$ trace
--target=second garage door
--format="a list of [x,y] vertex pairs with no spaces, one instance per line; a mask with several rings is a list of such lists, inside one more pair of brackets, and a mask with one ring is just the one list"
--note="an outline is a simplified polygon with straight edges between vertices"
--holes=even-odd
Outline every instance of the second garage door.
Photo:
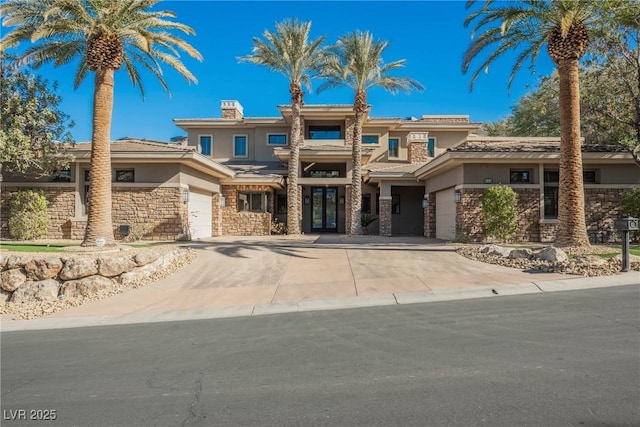
[[189,226],[192,239],[212,237],[212,198],[210,194],[201,193],[191,190],[189,194],[188,211],[189,209]]
[[454,189],[450,188],[436,193],[436,238],[446,240],[454,240],[456,228],[456,205],[454,201]]

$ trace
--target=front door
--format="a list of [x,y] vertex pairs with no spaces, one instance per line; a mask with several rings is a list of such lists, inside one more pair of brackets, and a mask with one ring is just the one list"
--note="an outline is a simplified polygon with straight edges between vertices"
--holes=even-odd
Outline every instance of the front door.
[[312,187],[311,191],[312,195],[311,200],[312,200],[311,211],[312,211],[311,226],[312,231],[317,232],[321,231],[328,232],[337,232],[337,211],[338,191],[337,187]]

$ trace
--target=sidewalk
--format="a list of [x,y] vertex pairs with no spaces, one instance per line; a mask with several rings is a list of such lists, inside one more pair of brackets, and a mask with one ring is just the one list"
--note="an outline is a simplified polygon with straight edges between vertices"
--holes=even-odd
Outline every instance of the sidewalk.
[[96,301],[39,319],[2,321],[1,331],[62,328],[259,315],[290,312],[403,304],[579,289],[598,287],[640,284],[639,272],[630,272],[614,276],[586,278],[552,273],[532,273],[467,259],[455,253],[455,247],[422,237],[396,237],[388,238],[376,236],[307,235],[300,237],[265,237],[215,238],[187,245],[198,251],[198,259],[167,279],[103,300]]

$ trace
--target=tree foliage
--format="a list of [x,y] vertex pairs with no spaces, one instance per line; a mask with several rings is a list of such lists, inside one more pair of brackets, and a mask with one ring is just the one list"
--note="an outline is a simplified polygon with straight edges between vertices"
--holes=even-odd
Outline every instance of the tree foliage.
[[62,98],[56,93],[57,83],[51,84],[40,76],[32,73],[29,67],[20,68],[13,57],[4,53],[0,67],[0,168],[2,172],[6,171],[23,174],[28,172],[38,175],[46,175],[67,165],[71,158],[66,151],[72,140],[69,129],[74,123],[58,108]]
[[487,236],[496,238],[502,241],[506,241],[514,234],[517,229],[517,203],[518,197],[514,190],[509,186],[500,184],[488,188],[483,197],[482,202],[482,212],[484,225]]
[[12,198],[10,202],[8,226],[10,235],[16,239],[21,240],[32,240],[47,234],[49,224],[47,215],[48,201],[41,190],[33,190],[30,189],[17,192]]
[[[636,218],[640,218],[640,187],[635,187],[624,190],[622,198],[621,203],[621,209],[622,213]],[[635,231],[631,233],[632,240],[636,241],[640,241],[640,231]]]

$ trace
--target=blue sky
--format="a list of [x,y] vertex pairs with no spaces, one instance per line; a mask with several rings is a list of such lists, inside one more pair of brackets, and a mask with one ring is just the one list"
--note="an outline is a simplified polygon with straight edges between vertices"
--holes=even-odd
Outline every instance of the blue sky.
[[[550,74],[554,66],[543,51],[540,56],[533,75],[525,65],[507,93],[507,81],[513,62],[513,56],[502,58],[477,80],[473,92],[469,92],[470,73],[463,75],[461,69],[462,56],[470,42],[470,29],[464,28],[463,22],[467,14],[463,1],[163,1],[159,8],[175,11],[178,21],[195,28],[196,35],[184,38],[202,53],[205,61],[201,62],[185,57],[184,62],[198,80],[198,84],[189,84],[176,72],[165,66],[165,76],[171,91],[170,98],[154,77],[143,73],[146,96],[143,101],[138,88],[133,87],[123,69],[116,73],[115,98],[111,137],[117,139],[126,136],[164,140],[185,133],[171,122],[173,118],[220,117],[220,100],[238,100],[244,107],[245,116],[278,116],[277,104],[289,104],[288,84],[284,76],[249,63],[238,63],[237,57],[251,53],[253,37],[262,35],[265,29],[273,29],[276,22],[290,17],[312,22],[312,37],[327,34],[327,43],[332,43],[341,35],[354,30],[368,30],[376,37],[390,42],[383,59],[388,62],[404,58],[407,66],[396,75],[409,76],[421,82],[425,88],[424,92],[392,95],[379,88],[370,89],[368,100],[372,107],[371,115],[377,117],[404,117],[428,114],[468,114],[473,122],[495,121],[509,114],[511,106],[524,94],[534,88],[539,76]],[[76,67],[73,63],[56,68],[45,66],[36,71],[50,80],[57,80],[63,100],[61,107],[76,123],[72,131],[75,141],[90,141],[93,79],[90,74],[77,91],[73,89],[73,77]],[[351,104],[354,96],[348,89],[332,89],[318,94],[311,92],[304,97],[307,104]],[[321,83],[315,80],[313,90]]]

